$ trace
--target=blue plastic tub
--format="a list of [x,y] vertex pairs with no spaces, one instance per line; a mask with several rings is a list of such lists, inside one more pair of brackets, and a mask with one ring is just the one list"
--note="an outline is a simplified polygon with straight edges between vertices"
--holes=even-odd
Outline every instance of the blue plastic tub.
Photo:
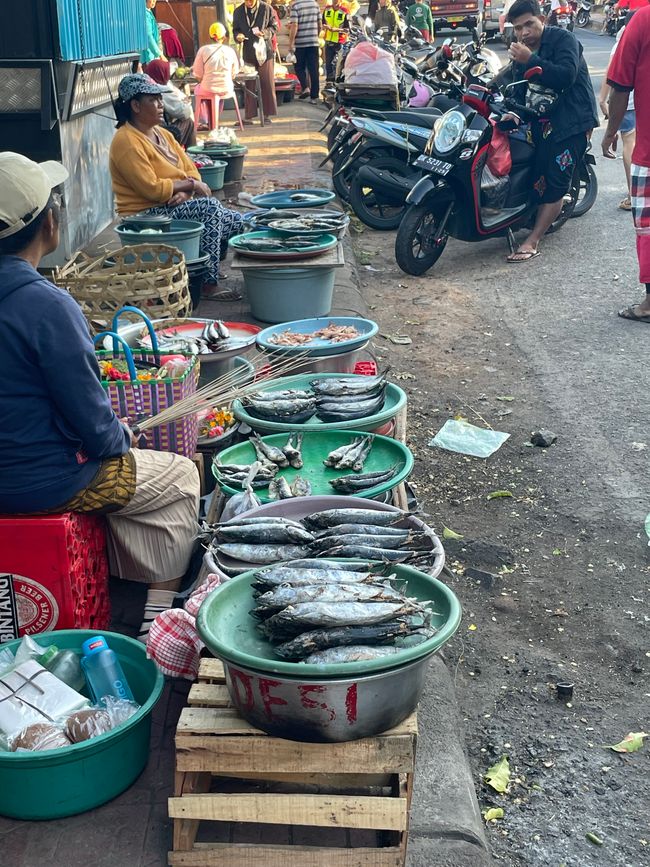
[[[258,207],[271,208],[315,208],[326,204],[335,198],[335,193],[321,188],[305,188],[303,189],[293,189],[276,191],[255,196],[251,200],[252,204]],[[317,198],[306,201],[295,200],[291,197],[300,194],[306,194]]]
[[134,231],[128,227],[118,226],[114,229],[119,236],[123,247],[142,244],[163,244],[174,247],[184,254],[186,261],[197,260],[200,256],[200,243],[204,225],[198,221],[188,220],[172,220],[170,228],[164,231],[153,233]]
[[329,268],[298,268],[246,269],[242,271],[252,315],[262,322],[277,323],[284,322],[297,315],[303,318],[326,316],[331,311],[335,274],[335,267]]

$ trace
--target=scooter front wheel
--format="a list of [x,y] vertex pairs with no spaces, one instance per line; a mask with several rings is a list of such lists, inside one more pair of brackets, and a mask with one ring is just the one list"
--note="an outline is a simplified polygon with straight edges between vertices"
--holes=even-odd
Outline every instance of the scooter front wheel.
[[586,10],[582,9],[578,11],[576,18],[576,26],[582,28],[586,27],[589,23],[590,17],[590,12]]
[[438,238],[441,217],[431,209],[431,204],[410,205],[401,221],[395,243],[395,255],[396,261],[401,270],[408,274],[419,276],[427,272],[438,260],[445,248],[448,238],[448,233],[444,233]]

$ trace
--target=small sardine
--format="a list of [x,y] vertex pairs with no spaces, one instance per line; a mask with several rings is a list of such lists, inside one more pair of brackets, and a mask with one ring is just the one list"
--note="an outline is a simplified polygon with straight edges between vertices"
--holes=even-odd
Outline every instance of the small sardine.
[[281,449],[262,440],[256,432],[249,439],[255,448],[256,452],[258,448],[268,461],[270,461],[280,467],[285,467],[289,466],[289,462]]
[[[290,434],[286,444],[282,449],[290,464],[294,468],[299,469],[303,467],[303,463],[301,454],[302,434],[296,435]],[[296,441],[294,445],[294,436],[296,436]]]
[[357,437],[351,442],[335,449],[329,453],[323,462],[325,466],[334,467],[338,465],[338,463],[348,452],[350,450],[358,445],[362,438]]
[[311,496],[312,492],[312,487],[310,481],[300,476],[296,476],[291,486],[291,491],[294,497],[300,497]]
[[354,448],[350,449],[336,465],[336,469],[350,469],[358,463],[363,467],[363,464],[372,447],[373,437],[369,436],[361,439],[359,443]]

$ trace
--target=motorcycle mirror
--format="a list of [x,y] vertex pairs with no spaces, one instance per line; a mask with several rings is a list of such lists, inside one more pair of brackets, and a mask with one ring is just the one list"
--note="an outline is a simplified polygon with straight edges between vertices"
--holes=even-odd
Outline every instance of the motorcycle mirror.
[[524,78],[527,82],[532,78],[540,75],[544,72],[541,66],[536,66],[527,70],[524,74]]
[[369,17],[368,16],[365,20],[365,26],[367,30],[372,31],[374,28],[373,20]]
[[454,40],[450,37],[448,37],[442,42],[443,47],[452,45]]

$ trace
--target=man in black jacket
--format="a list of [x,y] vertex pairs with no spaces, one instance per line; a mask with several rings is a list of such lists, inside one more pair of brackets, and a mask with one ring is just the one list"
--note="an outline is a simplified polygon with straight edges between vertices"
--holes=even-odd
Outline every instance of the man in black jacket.
[[508,14],[518,40],[511,45],[509,51],[512,62],[512,80],[521,80],[526,70],[539,66],[543,71],[515,96],[516,101],[534,105],[535,97],[550,104],[550,109],[543,114],[549,120],[531,123],[533,138],[536,148],[535,187],[540,203],[535,224],[530,234],[517,251],[508,257],[509,262],[525,262],[539,255],[538,243],[562,210],[564,197],[570,189],[573,172],[584,154],[591,130],[599,124],[594,93],[581,46],[572,33],[558,28],[545,26],[538,0],[516,0]]

